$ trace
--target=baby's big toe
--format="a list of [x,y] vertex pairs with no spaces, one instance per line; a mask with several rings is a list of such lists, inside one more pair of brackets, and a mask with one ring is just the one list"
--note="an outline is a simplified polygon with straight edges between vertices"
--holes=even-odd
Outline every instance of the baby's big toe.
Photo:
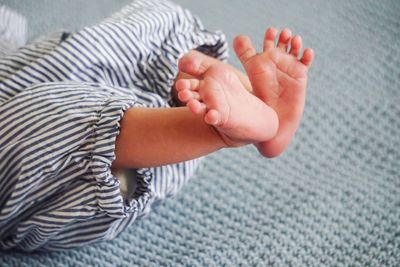
[[178,67],[180,71],[186,73],[195,77],[198,77],[204,74],[204,73],[210,66],[210,64],[205,60],[204,55],[194,52],[192,52],[187,54],[180,59],[178,63]]
[[256,51],[249,37],[244,35],[239,35],[234,39],[233,44],[234,50],[238,58],[243,65],[245,65],[247,61],[251,58],[256,55]]

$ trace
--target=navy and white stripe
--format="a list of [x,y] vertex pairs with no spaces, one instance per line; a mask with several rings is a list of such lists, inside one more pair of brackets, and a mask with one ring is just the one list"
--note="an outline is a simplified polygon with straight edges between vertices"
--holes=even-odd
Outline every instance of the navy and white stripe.
[[205,30],[199,20],[186,10],[167,1],[143,1],[134,2],[101,23],[74,33],[58,33],[34,42],[0,58],[0,249],[18,248],[24,250],[58,250],[113,238],[140,217],[149,212],[153,203],[177,193],[180,188],[193,174],[200,160],[195,160],[161,167],[136,170],[136,189],[133,195],[125,198],[121,195],[118,179],[111,173],[110,166],[115,157],[114,152],[115,139],[119,131],[119,122],[125,110],[134,106],[153,107],[168,107],[174,104],[171,99],[170,89],[178,71],[177,64],[180,57],[193,48],[222,60],[227,58],[227,47],[224,36],[219,32],[213,33]]

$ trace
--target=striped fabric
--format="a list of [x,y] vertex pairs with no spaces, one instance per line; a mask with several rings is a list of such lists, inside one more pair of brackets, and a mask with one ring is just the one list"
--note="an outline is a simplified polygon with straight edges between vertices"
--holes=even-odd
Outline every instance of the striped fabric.
[[16,51],[0,58],[0,249],[16,248],[24,250],[59,250],[113,238],[136,220],[150,211],[152,204],[175,194],[192,175],[198,166],[200,159],[161,167],[134,170],[136,179],[134,193],[125,197],[121,195],[119,181],[111,172],[110,166],[114,158],[114,143],[119,130],[119,122],[125,110],[132,107],[169,107],[175,105],[171,99],[170,89],[177,74],[177,63],[180,57],[191,49],[197,49],[211,56],[224,60],[227,56],[227,47],[224,36],[219,32],[206,31],[199,20],[188,11],[167,1],[143,1],[134,2],[99,24],[73,33],[57,33],[22,47]]

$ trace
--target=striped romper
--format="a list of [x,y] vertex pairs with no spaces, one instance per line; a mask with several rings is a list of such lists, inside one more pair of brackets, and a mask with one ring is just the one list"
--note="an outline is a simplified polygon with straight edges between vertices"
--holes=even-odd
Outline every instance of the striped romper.
[[210,32],[204,29],[200,21],[188,11],[170,2],[137,0],[97,25],[74,32],[59,32],[14,49],[15,45],[23,44],[24,18],[0,6],[0,249],[43,250],[60,250],[114,238],[137,219],[150,211],[152,204],[175,194],[193,174],[199,163],[199,159],[160,167],[130,170],[134,187],[124,195],[120,188],[120,182],[110,167],[115,157],[114,152],[115,139],[119,132],[119,122],[125,110],[134,107],[174,107],[170,91],[178,71],[177,65],[179,58],[193,48],[223,61],[227,56],[227,47],[224,36],[219,32]]

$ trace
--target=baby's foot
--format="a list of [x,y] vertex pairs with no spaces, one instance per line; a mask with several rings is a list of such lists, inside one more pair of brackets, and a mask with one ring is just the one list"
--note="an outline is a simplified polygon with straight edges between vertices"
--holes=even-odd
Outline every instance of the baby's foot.
[[[276,111],[279,119],[279,127],[277,135],[270,140],[258,143],[257,147],[260,153],[268,157],[273,157],[278,155],[284,151],[292,139],[299,125],[303,113],[307,80],[307,72],[313,60],[313,51],[308,48],[305,49],[302,57],[297,59],[302,47],[302,41],[300,36],[295,36],[292,38],[289,29],[283,29],[280,35],[277,46],[274,43],[277,33],[276,29],[270,27],[266,32],[264,40],[263,51],[262,53],[257,54],[250,40],[247,36],[239,36],[234,39],[234,49],[237,55],[244,67],[251,82],[254,94]],[[290,51],[287,50],[290,42]]]
[[[178,96],[181,101],[187,104],[188,108],[195,114],[204,114],[204,121],[208,124],[214,126],[219,133],[221,137],[227,145],[233,147],[251,143],[269,140],[276,134],[278,127],[278,120],[275,112],[262,101],[258,98],[246,90],[243,85],[233,71],[226,65],[221,63],[210,66],[202,75],[203,79],[181,79],[177,81],[175,86],[178,92]],[[190,74],[190,64],[188,64],[189,68],[184,71]],[[197,59],[193,58],[194,62]]]

